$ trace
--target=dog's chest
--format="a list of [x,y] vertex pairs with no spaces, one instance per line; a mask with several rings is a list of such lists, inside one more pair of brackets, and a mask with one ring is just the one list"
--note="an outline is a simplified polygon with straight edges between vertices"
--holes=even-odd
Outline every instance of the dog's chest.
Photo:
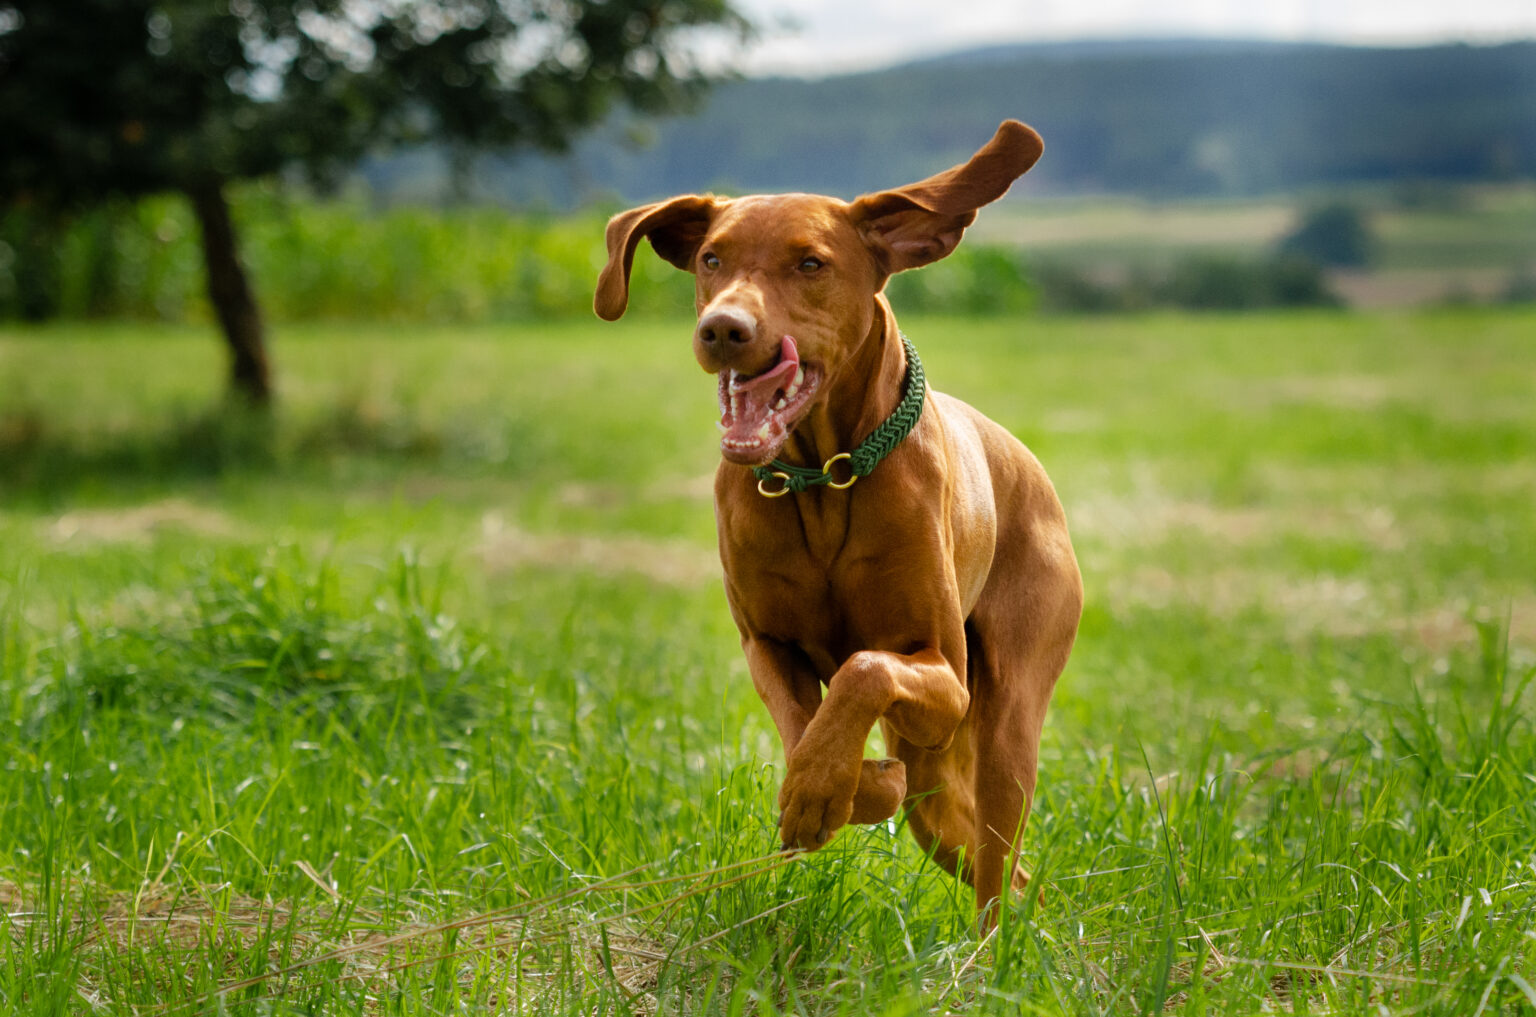
[[733,576],[729,584],[736,613],[749,631],[800,648],[823,678],[829,677],[850,654],[888,642],[893,628],[887,607],[871,596],[848,596],[849,589],[859,589],[846,570],[837,567],[826,571],[803,569],[790,573],[770,568],[748,576]]
[[755,512],[721,517],[721,548],[728,593],[739,622],[750,633],[797,645],[827,674],[854,651],[876,648],[905,649],[932,630],[933,619],[919,609],[928,599],[912,596],[912,588],[926,586],[942,568],[943,549],[939,542],[881,539],[881,523],[844,510],[840,518],[816,518],[804,512],[764,514]]

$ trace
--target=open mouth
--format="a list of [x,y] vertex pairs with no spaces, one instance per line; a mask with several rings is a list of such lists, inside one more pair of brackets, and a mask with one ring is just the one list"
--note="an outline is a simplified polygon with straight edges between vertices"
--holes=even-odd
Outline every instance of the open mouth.
[[790,430],[809,404],[819,381],[819,372],[801,362],[793,338],[786,336],[782,341],[779,360],[766,370],[750,376],[729,369],[719,372],[719,394],[722,455],[728,460],[743,465],[762,465],[772,460],[787,439]]

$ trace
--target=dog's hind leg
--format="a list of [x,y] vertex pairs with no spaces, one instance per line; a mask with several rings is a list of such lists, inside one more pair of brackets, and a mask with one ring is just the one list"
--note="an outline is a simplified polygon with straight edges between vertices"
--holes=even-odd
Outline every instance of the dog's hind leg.
[[973,774],[977,832],[973,879],[979,909],[989,913],[1008,887],[1021,891],[1030,879],[1019,861],[1019,848],[1035,795],[1040,740],[1048,702],[1072,646],[1081,610],[1081,584],[1071,555],[1047,562],[1036,547],[1022,541],[1006,551],[1000,540],[999,558],[1011,551],[1026,560],[1000,563],[966,627],[972,699],[966,723],[974,743],[975,761]]
[[[968,716],[949,746],[940,751],[928,751],[901,739],[885,726],[888,747],[906,766],[909,829],[920,847],[944,869],[974,887],[978,909],[987,914],[1008,886],[1019,892],[1027,886],[1030,877],[1019,863],[1017,846],[1032,802],[1035,785],[1040,726],[1021,698],[995,695],[997,676],[985,675],[979,681],[994,694],[973,697]],[[982,664],[972,649],[971,668]]]
[[882,726],[888,750],[906,765],[907,821],[910,832],[921,848],[945,870],[967,882],[971,882],[970,861],[975,851],[974,754],[967,725],[962,724],[949,745],[943,750],[929,751],[903,739],[885,722]]
[[973,880],[979,909],[988,910],[1001,898],[1006,888],[1023,890],[1030,879],[1019,858],[1023,831],[1033,803],[1037,777],[1038,749],[1044,710],[1010,697],[980,697],[972,704],[976,715],[975,736],[978,743],[974,779],[978,833]]

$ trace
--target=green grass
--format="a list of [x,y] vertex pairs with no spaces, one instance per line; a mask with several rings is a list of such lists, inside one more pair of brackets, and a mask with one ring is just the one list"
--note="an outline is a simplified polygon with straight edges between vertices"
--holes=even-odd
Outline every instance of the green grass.
[[1049,467],[1068,509],[1089,592],[1082,634],[1047,721],[1039,800],[1026,845],[1043,897],[1015,901],[990,940],[977,936],[967,892],[923,859],[899,825],[844,831],[827,850],[793,862],[771,856],[779,748],[745,672],[712,561],[713,384],[692,365],[682,320],[430,330],[336,325],[282,328],[274,343],[283,403],[271,426],[220,411],[219,346],[199,329],[96,325],[0,331],[0,1011],[28,1013],[1215,1014],[1259,1013],[1517,1014],[1536,1012],[1536,694],[1536,313],[1460,311],[1409,316],[1289,315],[1046,320],[903,317],[937,387],[965,397],[1022,435]]

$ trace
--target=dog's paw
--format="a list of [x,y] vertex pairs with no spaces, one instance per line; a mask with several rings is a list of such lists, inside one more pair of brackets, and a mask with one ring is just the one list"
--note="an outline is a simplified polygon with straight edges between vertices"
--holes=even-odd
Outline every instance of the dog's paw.
[[781,844],[787,849],[815,850],[825,845],[836,831],[850,820],[862,770],[859,764],[838,765],[818,760],[811,761],[816,765],[805,765],[797,755],[791,762],[779,794]]
[[900,760],[887,758],[877,760],[863,759],[857,788],[853,802],[850,822],[858,824],[872,824],[881,822],[895,815],[906,795],[906,767]]
[[[1026,893],[1032,881],[1032,875],[1019,864],[1014,866],[1011,882],[1011,887],[1014,892],[1022,896]],[[1036,898],[1038,906],[1045,907],[1046,900],[1043,886],[1037,890]]]

